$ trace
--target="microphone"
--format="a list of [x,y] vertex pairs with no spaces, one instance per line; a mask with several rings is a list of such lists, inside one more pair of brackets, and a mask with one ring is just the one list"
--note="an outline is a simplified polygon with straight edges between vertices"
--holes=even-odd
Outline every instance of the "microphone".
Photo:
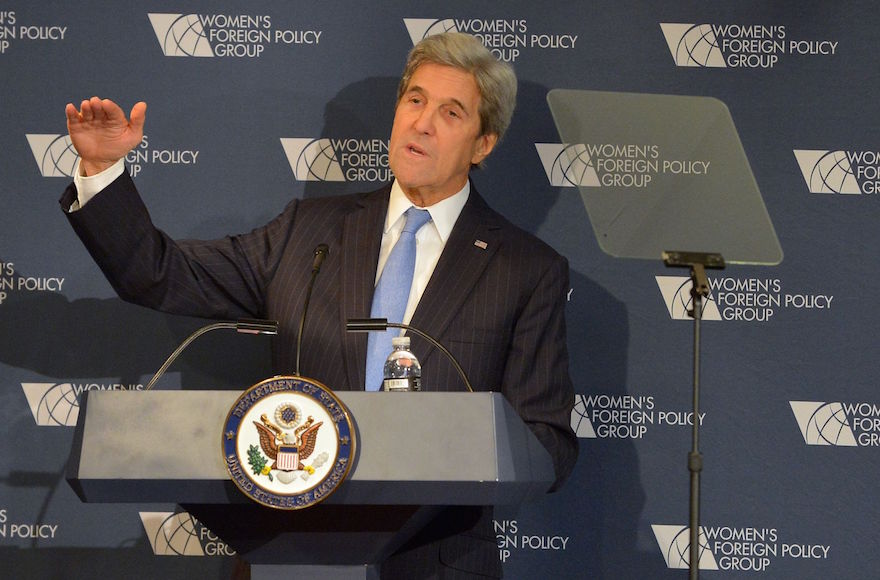
[[423,331],[411,325],[399,323],[392,323],[383,318],[369,318],[365,319],[349,319],[346,324],[346,332],[360,332],[385,331],[389,327],[394,328],[398,328],[413,332],[424,338],[443,353],[450,361],[458,373],[468,391],[472,393],[474,392],[465,372],[451,352],[434,338]]
[[296,358],[295,375],[300,377],[300,357],[304,328],[313,287],[316,278],[325,259],[329,252],[328,245],[322,243],[317,246],[314,251],[314,257],[312,269],[312,274],[308,286],[298,331],[296,347]]
[[315,257],[313,263],[312,273],[315,275],[320,271],[321,266],[329,251],[327,244],[319,244],[314,251]]
[[278,328],[278,322],[270,320],[250,319],[241,319],[235,322],[220,322],[209,324],[198,329],[187,337],[167,359],[157,372],[153,376],[144,390],[150,391],[158,379],[165,373],[167,369],[172,363],[183,351],[191,343],[200,336],[208,332],[219,329],[235,329],[237,332],[245,334],[266,334],[273,335],[277,334]]

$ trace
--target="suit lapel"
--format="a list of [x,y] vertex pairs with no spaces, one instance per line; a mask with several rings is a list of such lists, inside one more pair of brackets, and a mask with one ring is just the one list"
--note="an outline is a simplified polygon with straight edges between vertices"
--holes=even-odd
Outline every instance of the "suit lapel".
[[[453,229],[427,286],[412,317],[411,325],[439,339],[469,295],[502,242],[500,224],[495,214],[472,187],[469,198]],[[424,365],[436,349],[427,343],[420,362]]]
[[347,380],[351,389],[362,390],[365,380],[365,373],[367,338],[366,333],[347,333],[343,330],[349,318],[367,318],[370,314],[379,251],[390,191],[390,186],[365,196],[359,200],[354,210],[345,217],[343,226],[342,243],[342,280],[341,323],[344,335],[343,339]]

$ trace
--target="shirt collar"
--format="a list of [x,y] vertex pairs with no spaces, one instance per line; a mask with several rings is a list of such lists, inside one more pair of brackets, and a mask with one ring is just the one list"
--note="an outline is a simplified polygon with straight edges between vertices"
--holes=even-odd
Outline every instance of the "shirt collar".
[[[442,241],[446,242],[456,221],[468,200],[470,189],[469,179],[460,191],[453,195],[423,209],[427,209],[431,215],[432,221]],[[407,210],[414,205],[406,196],[396,179],[392,185],[388,209],[385,222],[384,233],[388,232]]]

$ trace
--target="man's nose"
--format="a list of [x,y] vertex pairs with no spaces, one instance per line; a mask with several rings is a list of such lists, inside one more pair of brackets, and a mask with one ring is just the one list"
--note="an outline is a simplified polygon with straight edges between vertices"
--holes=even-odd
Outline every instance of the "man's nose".
[[421,133],[430,134],[434,133],[435,119],[437,112],[436,110],[430,107],[424,107],[419,113],[414,123],[414,128]]

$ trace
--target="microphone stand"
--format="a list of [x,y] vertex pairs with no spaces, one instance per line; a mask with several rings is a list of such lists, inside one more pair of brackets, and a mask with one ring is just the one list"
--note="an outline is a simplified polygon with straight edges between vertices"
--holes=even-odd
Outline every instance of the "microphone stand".
[[300,376],[300,356],[304,329],[311,296],[313,288],[317,275],[320,271],[321,266],[328,253],[328,248],[327,244],[319,244],[314,251],[314,258],[312,271],[307,290],[297,336],[295,366],[295,376]]
[[474,393],[473,389],[463,369],[451,352],[438,341],[431,336],[415,327],[407,324],[397,323],[392,323],[383,318],[370,318],[366,319],[349,319],[346,324],[346,332],[360,332],[385,331],[388,327],[404,329],[404,330],[411,331],[425,339],[443,353],[451,362],[461,378],[465,386],[469,392]]
[[699,420],[701,323],[704,298],[708,297],[710,290],[705,268],[722,269],[726,266],[720,254],[685,252],[663,252],[663,262],[668,267],[690,267],[692,304],[689,314],[694,320],[693,367],[693,407],[692,448],[688,456],[688,468],[690,475],[689,510],[689,531],[690,535],[689,558],[689,580],[698,580],[699,574],[700,545],[699,540],[700,505],[700,477],[703,466],[703,458],[699,448]]
[[208,332],[219,329],[235,329],[237,332],[247,334],[266,334],[273,335],[277,334],[278,326],[278,322],[274,321],[253,319],[242,319],[236,322],[218,322],[201,327],[194,332],[185,339],[166,360],[157,372],[153,375],[145,389],[147,391],[151,390],[158,379],[165,373],[167,369],[172,363],[195,339]]

